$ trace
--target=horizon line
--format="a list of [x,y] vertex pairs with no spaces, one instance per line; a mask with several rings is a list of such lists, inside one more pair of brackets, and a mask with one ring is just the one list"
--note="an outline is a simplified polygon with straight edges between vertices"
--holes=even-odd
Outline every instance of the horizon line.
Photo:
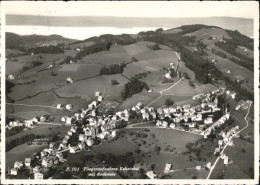
[[189,19],[198,18],[230,18],[247,19],[254,20],[254,18],[252,17],[245,17],[227,16],[201,16],[195,17],[197,16],[187,17],[148,17],[142,16],[138,17],[126,16],[107,16],[89,15],[68,15],[70,16],[64,15],[44,15],[26,14],[10,14],[6,13],[6,16],[26,16],[43,17],[51,17],[55,18],[60,17],[58,18],[73,17],[92,17],[109,18],[137,18],[146,19],[144,18],[153,19],[158,19],[165,18],[170,19],[179,19],[185,18]]

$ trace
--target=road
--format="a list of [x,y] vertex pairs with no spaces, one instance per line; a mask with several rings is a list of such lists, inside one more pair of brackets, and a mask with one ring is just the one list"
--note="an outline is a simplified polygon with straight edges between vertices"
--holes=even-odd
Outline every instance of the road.
[[175,84],[171,85],[170,87],[159,92],[160,94],[160,96],[148,104],[147,107],[149,106],[161,98],[163,94],[163,92],[167,91],[179,83],[183,78],[182,76],[182,78],[178,80]]
[[[180,82],[183,78],[184,77],[181,78],[175,83],[168,88],[163,90],[159,92],[160,94],[160,96],[148,104],[147,107],[149,106],[158,100],[162,97],[163,93],[164,92],[169,90]],[[175,53],[179,60],[180,60],[180,56],[176,51]]]
[[[249,123],[248,123],[247,119],[246,119],[249,113],[252,102],[250,102],[247,114],[246,115],[244,118],[244,119],[246,122],[246,126],[242,128],[242,129],[237,132],[238,135],[241,131],[242,131],[248,127]],[[212,167],[211,168],[209,173],[207,177],[207,179],[209,179],[216,165],[220,158],[220,155],[216,160]],[[228,145],[226,144],[223,148],[220,154],[221,155],[225,150]],[[230,138],[232,139],[234,136],[234,135]]]
[[156,126],[155,127],[149,126],[144,126],[142,127],[126,127],[123,129],[127,129],[140,128],[155,129],[164,129],[175,130],[188,133],[202,136],[202,134],[190,132],[188,131],[178,129],[166,127],[167,128]]

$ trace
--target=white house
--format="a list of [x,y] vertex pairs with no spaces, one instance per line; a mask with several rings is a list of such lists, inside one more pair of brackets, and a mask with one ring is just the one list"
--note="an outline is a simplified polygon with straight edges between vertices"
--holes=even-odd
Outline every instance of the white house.
[[35,172],[37,173],[34,173],[34,179],[37,180],[42,180],[43,178],[43,174],[39,172]]
[[156,123],[157,126],[161,126],[162,122],[159,120],[157,120]]
[[89,139],[86,141],[86,143],[88,146],[92,146],[93,144],[93,140]]
[[70,125],[71,123],[72,125],[72,117],[67,117],[66,120],[66,124]]
[[211,162],[209,162],[206,164],[206,168],[211,169]]
[[165,74],[165,78],[170,79],[171,79],[171,74],[169,72]]
[[8,75],[8,79],[10,80],[14,80],[15,78],[15,76],[13,75]]
[[209,117],[205,119],[204,122],[205,124],[209,124],[213,123],[213,118],[211,117]]
[[230,95],[232,99],[235,99],[236,95],[236,93],[235,92],[231,92]]
[[172,165],[170,164],[166,164],[164,171],[164,173],[169,173],[171,169]]
[[31,158],[25,158],[25,165],[26,167],[30,167],[31,163]]
[[98,97],[102,94],[98,91],[96,91],[95,94],[96,97]]
[[72,109],[72,105],[71,104],[67,104],[66,107],[67,110],[71,110]]
[[196,166],[195,169],[197,170],[201,170],[201,166]]
[[69,153],[70,152],[71,153],[75,153],[77,149],[75,148],[77,147],[70,147]]
[[73,83],[74,81],[71,77],[67,77],[66,81],[69,83]]
[[57,104],[57,109],[62,109],[62,104]]
[[111,132],[111,136],[114,137],[116,136],[116,130],[114,130]]
[[175,124],[173,123],[171,123],[170,126],[170,128],[174,129],[175,128]]
[[156,179],[156,176],[153,171],[149,171],[145,174],[151,179]]
[[23,167],[23,163],[20,161],[16,161],[14,164],[14,168],[21,169],[19,168]]
[[162,127],[166,128],[168,125],[169,124],[165,121],[163,121],[162,126]]
[[13,168],[11,168],[10,175],[16,176],[17,174],[17,169]]
[[102,101],[103,97],[102,96],[98,96],[97,101],[100,102]]
[[66,118],[68,118],[64,116],[61,118],[61,122],[66,122]]

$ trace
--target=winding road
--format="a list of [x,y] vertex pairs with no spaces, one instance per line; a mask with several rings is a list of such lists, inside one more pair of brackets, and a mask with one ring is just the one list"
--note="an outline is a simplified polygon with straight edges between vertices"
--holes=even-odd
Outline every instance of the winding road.
[[[250,102],[247,114],[246,115],[244,118],[244,119],[246,122],[246,126],[242,128],[242,129],[237,132],[238,135],[241,131],[242,131],[247,128],[249,124],[246,118],[247,118],[247,117],[249,113],[252,102]],[[211,168],[209,173],[207,177],[207,179],[209,179],[216,165],[220,158],[220,155],[216,160],[212,167]],[[228,145],[226,144],[223,148],[220,154],[221,155],[225,150]],[[234,135],[230,137],[232,138],[231,139],[235,136]]]
[[[163,93],[164,92],[169,90],[180,82],[184,77],[181,78],[175,83],[168,88],[160,91],[159,94],[160,92],[160,96],[148,104],[146,107],[150,106],[152,104],[158,100],[162,97]],[[179,59],[180,61],[180,56],[176,51],[175,53],[176,55]]]

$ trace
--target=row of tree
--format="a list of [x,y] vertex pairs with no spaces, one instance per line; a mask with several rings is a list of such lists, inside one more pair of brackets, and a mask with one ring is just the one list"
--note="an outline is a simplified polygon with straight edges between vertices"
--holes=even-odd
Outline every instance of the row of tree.
[[6,152],[12,149],[17,146],[27,142],[30,141],[31,141],[36,138],[36,135],[34,134],[27,134],[23,136],[18,138],[13,139],[10,141],[6,142]]
[[78,53],[76,55],[74,58],[75,62],[76,61],[79,59],[81,59],[86,56],[92,54],[97,53],[103,51],[108,51],[110,49],[111,45],[111,41],[106,41],[108,42],[102,42],[96,43],[96,44],[85,48]]
[[124,68],[126,65],[125,63],[120,63],[122,64],[114,64],[107,66],[103,66],[100,70],[100,75],[107,75],[120,74],[122,73]]
[[121,92],[121,96],[124,101],[127,98],[131,97],[131,96],[140,92],[144,89],[149,90],[149,89],[148,85],[144,82],[140,81],[136,78],[132,78],[134,79],[124,85],[124,89]]
[[64,53],[64,52],[63,48],[62,50],[60,46],[46,46],[42,47],[36,47],[27,49],[26,52],[31,53],[37,54],[42,53],[47,54],[51,54]]

